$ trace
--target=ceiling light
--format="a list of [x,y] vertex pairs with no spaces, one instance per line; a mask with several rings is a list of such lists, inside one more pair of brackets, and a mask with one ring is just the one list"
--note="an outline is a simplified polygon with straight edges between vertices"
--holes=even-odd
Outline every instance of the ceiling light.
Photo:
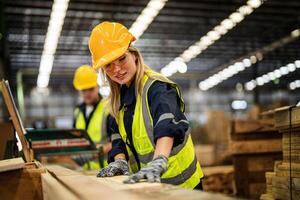
[[243,63],[245,67],[250,67],[252,64],[250,59],[246,58],[247,59],[243,59]]
[[244,19],[244,15],[239,12],[236,12],[232,13],[229,17],[234,23],[238,23],[242,21]]
[[297,29],[291,32],[292,37],[299,37],[300,35],[300,29]]
[[293,63],[291,63],[287,65],[288,71],[291,72],[295,71],[296,69],[296,65]]
[[248,15],[252,13],[253,12],[253,8],[247,5],[241,7],[238,9],[238,13],[239,12],[244,15]]
[[[192,59],[196,57],[216,41],[220,39],[222,34],[223,35],[224,35],[231,29],[243,20],[245,16],[251,14],[255,8],[259,7],[262,3],[262,2],[258,3],[252,0],[249,0],[246,5],[239,7],[236,11],[232,13],[225,19],[223,21],[202,37],[195,43],[181,54],[178,56],[184,60],[184,62],[188,62]],[[248,60],[245,60],[245,64],[243,61],[242,65],[238,64],[238,69],[242,71],[246,67],[252,66],[251,65]],[[225,80],[227,76],[223,75],[219,77],[223,80]],[[237,73],[236,70],[233,74]],[[198,46],[198,49],[197,47],[193,46]]]
[[[270,80],[274,80],[277,78],[281,78],[279,77],[284,76],[294,71],[295,71],[296,67],[294,63],[296,62],[296,61],[293,63],[290,63],[285,66],[280,67],[280,68],[268,73],[256,78],[256,80],[252,80],[246,83],[245,84],[245,88],[248,90],[252,90],[253,82],[258,85],[261,86],[265,84],[266,83],[270,82]],[[300,80],[298,80],[293,83],[290,84],[290,86],[292,85],[291,89],[294,88],[294,84],[295,84],[296,88],[298,84],[300,88]]]
[[270,79],[271,80],[275,80],[276,78],[275,73],[273,72],[269,72],[268,75]]
[[53,65],[54,55],[56,51],[59,39],[64,21],[69,2],[69,0],[54,0],[51,11],[50,18],[47,31],[44,45],[40,63],[38,76],[37,85],[39,88],[43,88],[48,86],[49,81],[52,70]]
[[296,68],[300,68],[300,60],[297,60],[294,62],[296,66]]
[[230,29],[232,29],[235,25],[235,24],[232,20],[228,19],[226,19],[222,21],[221,24],[222,26],[229,30]]
[[244,100],[234,100],[231,105],[232,109],[237,110],[243,110],[247,108],[247,102]]
[[253,8],[258,8],[262,3],[262,1],[260,0],[248,0],[247,3],[247,4]]
[[216,31],[209,31],[207,34],[210,39],[214,41],[219,39],[220,38],[220,34]]
[[220,26],[217,26],[213,29],[221,35],[223,35],[227,33],[228,31],[224,26],[218,25]]
[[129,30],[136,38],[137,39],[140,37],[152,22],[156,16],[157,16],[160,11],[165,5],[167,1],[168,0],[150,0],[146,7],[143,10],[136,20],[132,25]]
[[255,64],[257,62],[257,58],[255,56],[251,56],[250,59],[252,64]]
[[283,66],[278,70],[280,70],[280,74],[283,75],[285,75],[289,73],[288,67],[284,66]]

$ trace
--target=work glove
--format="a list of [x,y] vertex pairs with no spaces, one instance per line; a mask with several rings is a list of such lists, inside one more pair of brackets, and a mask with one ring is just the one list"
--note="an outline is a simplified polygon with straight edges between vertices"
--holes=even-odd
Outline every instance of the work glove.
[[147,166],[143,168],[138,172],[137,173],[132,175],[127,179],[123,182],[126,183],[136,183],[143,179],[146,179],[147,182],[161,182],[160,178],[163,173],[167,170],[168,162],[168,158],[162,155],[160,155],[147,164]]
[[98,172],[97,177],[110,177],[120,175],[129,175],[129,169],[127,161],[123,159],[118,159],[113,162],[112,162],[106,167],[102,169]]

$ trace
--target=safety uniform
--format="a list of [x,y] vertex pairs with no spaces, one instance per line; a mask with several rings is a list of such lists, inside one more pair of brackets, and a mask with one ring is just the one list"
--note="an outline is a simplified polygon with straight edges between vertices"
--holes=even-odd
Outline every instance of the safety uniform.
[[[107,110],[106,112],[105,105],[105,100],[101,100],[95,105],[93,110],[88,117],[87,115],[86,117],[85,112],[86,106],[83,104],[77,107],[74,112],[74,116],[75,120],[74,124],[76,129],[83,129],[87,131],[92,141],[96,144],[105,144],[109,142],[110,142],[107,131],[107,121],[106,121],[109,114]],[[92,161],[85,164],[85,168],[98,169],[100,169],[100,165],[99,162],[92,162]],[[103,164],[105,166],[107,165],[107,161],[105,160],[104,159]]]
[[[179,111],[184,117],[184,103],[177,85],[176,84],[160,74],[148,69],[142,80],[143,86],[143,91],[141,96],[137,96],[135,100],[134,111],[134,115],[131,120],[131,131],[126,125],[124,116],[128,109],[126,105],[121,106],[118,122],[118,130],[111,136],[113,147],[112,153],[110,154],[110,158],[122,151],[120,139],[126,144],[126,154],[129,161],[132,172],[136,172],[152,160],[154,155],[156,140],[160,137],[167,136],[174,137],[174,141],[177,145],[173,147],[168,162],[168,170],[162,175],[161,180],[162,182],[176,185],[186,188],[193,188],[198,185],[203,175],[200,165],[195,157],[194,147],[188,127],[188,122],[185,117],[179,118],[172,113],[162,113],[158,118],[156,115],[155,124],[152,117],[156,112],[160,112],[159,109],[153,110],[149,105],[149,101],[159,101],[159,98],[149,98],[149,89],[158,82],[164,85],[170,86],[172,91],[176,90],[176,96],[171,99],[179,100],[175,104],[179,107]],[[154,129],[165,123],[165,130],[170,133],[161,133],[157,136],[158,129]],[[178,138],[181,132],[181,142],[178,142]],[[180,129],[178,134],[177,126]],[[173,131],[175,134],[171,135]],[[184,126],[184,132],[182,129]]]

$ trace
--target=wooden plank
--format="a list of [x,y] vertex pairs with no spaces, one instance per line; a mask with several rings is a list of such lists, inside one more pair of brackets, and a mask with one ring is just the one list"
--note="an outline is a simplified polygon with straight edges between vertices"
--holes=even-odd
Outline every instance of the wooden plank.
[[[279,130],[289,129],[290,123],[290,111],[289,113],[290,108],[288,107],[284,107],[275,110],[275,124],[276,128],[281,129]],[[291,119],[292,128],[293,127],[299,127],[300,125],[300,108],[299,106],[297,107],[292,108]]]
[[261,132],[265,133],[277,131],[276,130],[274,126],[274,120],[272,119],[265,119],[263,120],[235,120],[234,123],[234,134],[251,134],[255,132]]
[[260,200],[275,200],[274,196],[272,194],[266,193],[268,194],[263,194],[260,196]]
[[289,176],[296,178],[300,178],[300,163],[292,163],[292,167],[291,174],[290,173],[290,163],[286,162],[276,162],[275,165],[274,170],[276,174],[276,176],[291,177]]
[[15,129],[19,137],[20,141],[22,145],[22,149],[25,157],[25,161],[28,162],[32,162],[33,160],[29,146],[29,145],[24,135],[26,131],[25,130],[24,128],[19,114],[13,99],[9,86],[7,81],[2,80],[1,82],[0,80],[0,88],[2,92],[4,101],[8,110],[9,113]]
[[13,171],[8,171],[0,173],[0,185],[1,185],[0,189],[1,199],[16,199],[14,200],[21,199],[29,199],[42,200],[43,198],[42,192],[41,175],[45,170],[43,169],[34,167],[34,164],[28,164],[30,165],[25,165],[24,168],[15,170]]
[[1,172],[10,171],[23,168],[25,165],[24,160],[21,158],[14,158],[12,159],[1,160],[0,163],[0,174]]
[[203,179],[202,178],[202,183],[204,191],[209,192],[219,193],[232,195],[236,194],[236,190],[234,180],[234,169],[232,165],[227,165],[229,166],[224,166],[206,167],[202,168],[203,172],[205,175]]
[[273,186],[272,189],[272,193],[275,199],[286,200],[294,199],[296,200],[300,199],[300,191],[297,191],[293,190],[292,193],[292,199],[290,196],[290,191],[288,189],[278,188]]
[[206,177],[207,176],[218,174],[227,174],[232,173],[234,172],[234,168],[233,165],[225,165],[223,166],[206,167],[202,167],[202,170]]
[[[144,182],[135,184],[123,184],[123,180],[127,178],[127,176],[121,176],[106,178],[97,178],[94,173],[92,176],[88,176],[78,173],[72,174],[69,170],[58,167],[54,168],[48,169],[51,174],[55,174],[55,178],[65,187],[74,194],[81,199],[99,199],[100,196],[102,200],[103,199],[123,199],[129,199],[136,200],[134,199],[145,200],[151,199],[164,200],[175,200],[188,199],[186,200],[207,199],[231,200],[234,198],[223,196],[225,195],[212,194],[203,192],[184,189],[179,187],[165,184],[157,183],[148,183]],[[66,175],[62,172],[65,170]]]
[[283,151],[282,150],[282,143],[281,139],[271,139],[267,140],[262,140],[242,141],[232,141],[230,147],[232,154],[240,154],[259,153],[279,152]]
[[[272,186],[279,188],[287,189],[290,190],[291,186],[290,182],[290,177],[284,177],[274,176],[272,179]],[[292,189],[294,190],[298,190],[300,193],[300,178],[292,178]]]
[[273,153],[271,154],[262,154],[252,155],[248,157],[247,162],[248,170],[249,172],[253,172],[264,171],[264,172],[268,171],[272,171],[274,168],[274,164],[276,160],[281,160],[282,158],[282,157],[281,153]]
[[[7,145],[10,145],[11,143],[14,139],[14,132],[13,127],[11,123],[6,123],[0,122],[0,160],[6,159],[11,157],[5,157],[6,151],[7,146],[9,148]],[[11,153],[12,155],[12,150]]]
[[48,173],[44,173],[46,174],[42,174],[41,178],[42,182],[43,192],[43,199],[46,200],[57,200],[62,199],[75,200],[79,200],[80,198],[73,193],[67,188],[61,184],[60,183],[60,182],[51,175]]
[[119,176],[117,177],[104,178],[100,178],[92,177],[97,181],[109,186],[110,187],[119,190],[126,191],[130,191],[130,192],[138,195],[142,199],[146,199],[169,200],[180,200],[184,199],[188,200],[205,199],[209,199],[228,200],[233,198],[225,196],[224,195],[207,193],[193,190],[189,190],[185,189],[175,186],[165,184],[155,183],[146,183],[146,182],[134,184],[123,184],[123,181],[128,177],[124,176]]
[[[117,192],[111,188],[99,182],[92,178],[77,172],[58,166],[46,166],[46,167],[53,177],[56,179],[66,188],[73,194],[80,199],[99,199],[100,196],[103,199],[112,199],[110,200],[117,199],[131,200],[139,199],[135,196],[127,193],[120,192],[122,191]],[[64,199],[64,196],[61,196],[61,199]],[[55,194],[58,195],[60,194]]]

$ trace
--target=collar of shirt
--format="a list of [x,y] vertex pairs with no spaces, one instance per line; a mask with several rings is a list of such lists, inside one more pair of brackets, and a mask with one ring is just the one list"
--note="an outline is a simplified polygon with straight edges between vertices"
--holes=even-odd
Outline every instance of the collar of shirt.
[[134,80],[128,88],[126,85],[122,85],[121,90],[121,102],[119,110],[121,110],[124,105],[126,106],[130,106],[135,104],[136,99],[135,94],[135,87]]

